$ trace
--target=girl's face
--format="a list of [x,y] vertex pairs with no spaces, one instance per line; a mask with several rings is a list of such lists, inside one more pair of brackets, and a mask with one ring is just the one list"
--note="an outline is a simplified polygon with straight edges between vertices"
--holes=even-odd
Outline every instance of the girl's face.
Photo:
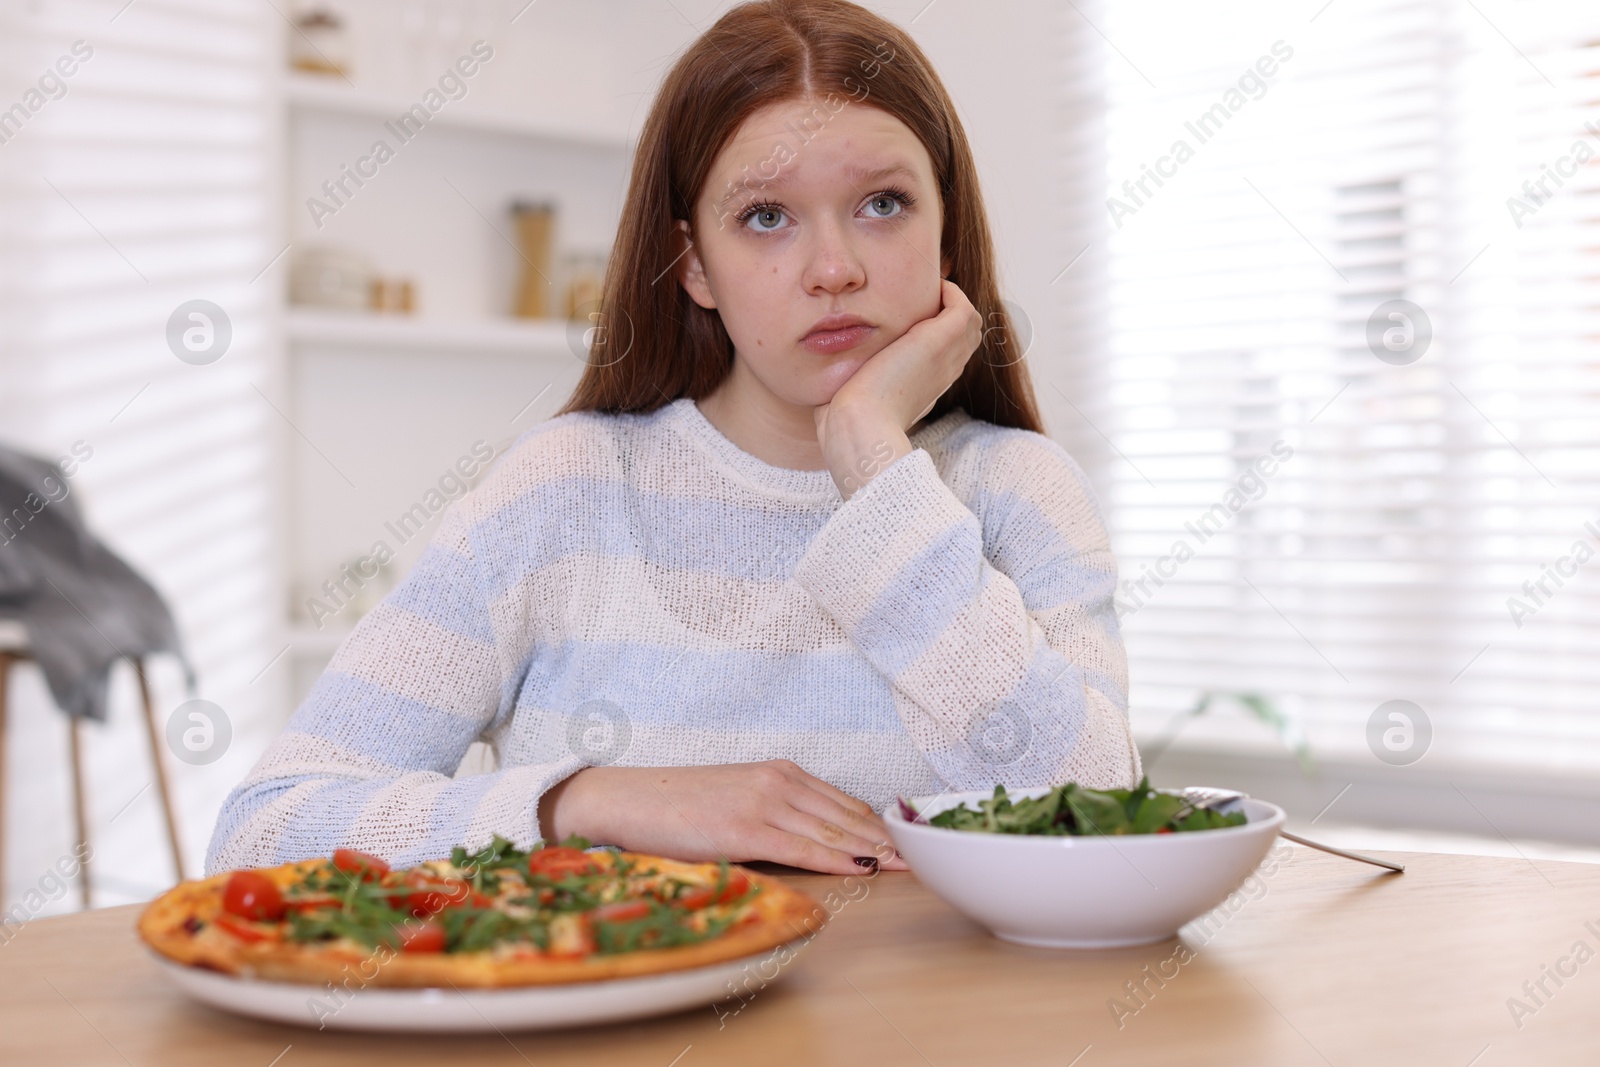
[[[914,133],[897,118],[850,98],[830,97],[774,105],[750,115],[715,161],[695,207],[694,242],[680,262],[680,283],[700,306],[717,310],[735,348],[734,375],[789,405],[824,405],[861,365],[919,321],[940,312],[940,280],[950,272],[940,256],[942,209],[930,157]],[[821,319],[852,315],[865,326],[806,340]]]

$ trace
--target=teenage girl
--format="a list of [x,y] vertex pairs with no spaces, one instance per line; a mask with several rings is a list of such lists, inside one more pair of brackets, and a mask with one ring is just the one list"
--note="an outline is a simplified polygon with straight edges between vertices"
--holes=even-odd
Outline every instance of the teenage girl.
[[[843,0],[776,0],[733,8],[689,48],[666,77],[642,131],[583,378],[560,414],[523,434],[475,489],[452,505],[415,569],[350,634],[287,727],[225,803],[207,857],[208,872],[322,855],[346,845],[407,865],[502,835],[522,845],[569,836],[690,860],[768,860],[840,874],[874,862],[900,869],[879,815],[897,797],[1064,782],[1126,788],[1141,775],[1126,716],[1126,661],[1112,605],[1116,568],[1092,491],[1077,464],[1045,435],[998,288],[993,249],[970,148],[949,96],[919,48],[895,25]],[[497,771],[453,778],[469,745],[480,738],[495,750]]]

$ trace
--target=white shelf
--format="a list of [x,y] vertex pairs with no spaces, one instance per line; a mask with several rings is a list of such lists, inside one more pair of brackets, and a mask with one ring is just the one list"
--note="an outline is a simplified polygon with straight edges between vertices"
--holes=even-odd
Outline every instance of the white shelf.
[[[429,125],[544,140],[576,146],[626,151],[632,148],[632,139],[624,133],[597,129],[591,121],[536,118],[484,110],[461,101],[452,101],[430,116]],[[290,72],[285,79],[285,93],[290,109],[393,121],[420,101],[353,88],[335,77]]]
[[[624,121],[592,121],[551,95],[533,100],[484,85],[428,117],[444,133],[419,139],[410,171],[392,175],[350,215],[340,214],[342,244],[413,274],[444,312],[412,315],[280,304],[285,383],[300,427],[351,471],[362,470],[362,494],[348,493],[344,481],[323,485],[331,471],[301,468],[292,442],[279,456],[286,492],[279,530],[291,548],[285,583],[296,589],[332,576],[331,560],[348,558],[382,536],[382,521],[404,512],[470,440],[529,424],[551,406],[584,368],[572,345],[589,323],[494,315],[470,301],[504,283],[505,251],[462,203],[444,204],[420,220],[408,214],[414,203],[429,211],[424,193],[452,198],[434,173],[442,160],[479,171],[466,191],[482,205],[524,196],[559,201],[570,248],[596,247],[609,242],[596,223],[610,208],[610,189],[625,182],[634,142]],[[291,189],[308,191],[350,157],[347,150],[380,137],[397,148],[395,132],[386,128],[421,101],[404,93],[356,89],[341,79],[288,71],[278,97],[287,211],[303,210]],[[320,627],[293,614],[282,621],[297,703],[347,636],[354,621],[349,610]],[[430,283],[429,270],[459,269],[452,288]]]
[[453,353],[527,353],[573,357],[569,342],[569,324],[566,320],[452,319],[386,313],[290,308],[286,317],[286,334],[291,342],[320,344],[325,346],[445,351]]

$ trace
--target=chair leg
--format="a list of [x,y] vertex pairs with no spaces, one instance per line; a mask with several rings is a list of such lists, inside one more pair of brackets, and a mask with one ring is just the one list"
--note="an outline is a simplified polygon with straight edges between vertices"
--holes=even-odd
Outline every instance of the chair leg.
[[69,740],[73,779],[75,814],[78,842],[84,856],[80,868],[80,898],[83,909],[88,910],[91,905],[90,875],[89,868],[92,849],[86,847],[88,842],[87,817],[82,769],[80,732],[81,720],[76,717],[69,717]]
[[137,675],[149,740],[156,785],[163,812],[177,882],[186,879],[177,829],[161,752],[161,736],[157,725],[150,688],[142,659],[134,658],[132,662]]
[[0,652],[0,905],[5,899],[5,822],[6,790],[5,773],[8,688],[11,667],[18,659],[9,652]]

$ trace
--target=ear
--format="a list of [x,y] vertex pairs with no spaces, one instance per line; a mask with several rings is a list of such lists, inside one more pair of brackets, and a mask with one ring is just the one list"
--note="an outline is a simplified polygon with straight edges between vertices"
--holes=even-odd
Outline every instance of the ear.
[[675,220],[676,250],[681,250],[684,244],[689,245],[686,252],[679,251],[680,258],[677,263],[677,278],[684,289],[697,304],[709,310],[717,306],[701,259],[691,237],[687,220]]
[[952,260],[947,256],[942,259],[941,266],[941,277],[948,280],[950,274],[952,269]]

